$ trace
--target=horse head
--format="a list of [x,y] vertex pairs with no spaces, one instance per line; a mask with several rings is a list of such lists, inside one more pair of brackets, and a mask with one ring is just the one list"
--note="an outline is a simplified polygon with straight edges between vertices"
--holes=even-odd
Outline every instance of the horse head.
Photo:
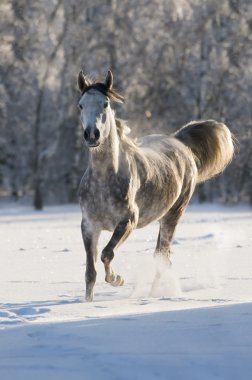
[[92,82],[85,77],[82,71],[79,73],[78,80],[78,85],[81,92],[81,97],[79,103],[79,107],[81,111],[81,120],[84,131],[84,138],[89,148],[100,146],[110,133],[110,124],[108,120],[111,113],[110,101],[112,100],[120,102],[123,102],[123,97],[116,93],[113,89],[113,76],[111,71],[109,70],[105,79],[103,82]]

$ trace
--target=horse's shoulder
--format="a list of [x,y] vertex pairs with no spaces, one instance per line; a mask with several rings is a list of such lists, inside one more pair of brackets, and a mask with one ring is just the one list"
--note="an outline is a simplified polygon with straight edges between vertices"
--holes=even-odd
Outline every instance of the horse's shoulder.
[[88,178],[88,169],[86,169],[81,179],[80,183],[79,188],[83,188],[81,187],[85,186],[85,184]]
[[87,194],[87,189],[89,189],[92,181],[92,179],[88,168],[87,168],[82,177],[80,182],[79,189],[79,197],[83,199],[84,197],[85,199],[85,194]]

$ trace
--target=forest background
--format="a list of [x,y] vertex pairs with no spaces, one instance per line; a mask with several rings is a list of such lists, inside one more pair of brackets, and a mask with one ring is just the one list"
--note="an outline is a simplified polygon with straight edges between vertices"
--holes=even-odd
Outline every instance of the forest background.
[[94,78],[103,78],[109,69],[113,70],[115,88],[126,98],[125,105],[116,105],[117,116],[128,120],[134,137],[154,133],[171,133],[189,121],[209,118],[225,122],[239,141],[235,158],[224,174],[198,187],[193,199],[201,201],[216,201],[232,203],[245,202],[252,204],[252,39],[252,2],[248,0],[132,0],[125,1],[113,0],[96,1],[74,0],[2,0],[0,6],[1,21],[0,32],[1,41],[0,90],[0,198],[29,199],[39,209],[45,204],[77,202],[79,181],[87,165],[87,153],[83,139],[83,130],[79,121],[77,78],[80,69]]

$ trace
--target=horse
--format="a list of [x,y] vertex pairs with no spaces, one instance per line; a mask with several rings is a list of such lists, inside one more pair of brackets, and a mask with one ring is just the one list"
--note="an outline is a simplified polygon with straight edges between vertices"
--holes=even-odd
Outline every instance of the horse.
[[111,265],[116,249],[124,242],[134,229],[141,228],[158,219],[160,225],[158,237],[154,255],[163,264],[157,267],[152,287],[153,291],[161,276],[162,267],[167,268],[171,265],[170,258],[170,248],[177,224],[187,206],[197,184],[207,180],[223,171],[232,159],[234,150],[232,135],[227,126],[221,122],[210,120],[193,121],[186,125],[170,136],[158,134],[154,134],[143,137],[135,141],[128,136],[129,129],[124,121],[116,118],[115,113],[111,106],[112,102],[123,102],[125,98],[113,89],[113,73],[109,70],[103,82],[92,81],[86,77],[82,70],[78,76],[78,85],[81,95],[79,102],[80,117],[84,132],[84,139],[89,151],[88,165],[80,183],[79,198],[82,215],[81,229],[86,255],[86,301],[93,301],[94,287],[96,280],[96,270],[95,266],[98,254],[97,247],[99,236],[103,230],[111,231],[112,235],[108,243],[102,251],[101,257],[105,270],[105,281],[113,286],[122,286],[124,282],[122,276],[114,272]]

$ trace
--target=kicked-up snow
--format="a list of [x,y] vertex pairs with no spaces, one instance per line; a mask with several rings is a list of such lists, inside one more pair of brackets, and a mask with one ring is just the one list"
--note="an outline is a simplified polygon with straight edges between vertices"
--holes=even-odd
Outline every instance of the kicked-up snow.
[[[97,266],[98,274],[93,303],[85,303],[84,298],[85,255],[80,230],[81,213],[78,206],[47,207],[44,212],[35,212],[29,207],[7,204],[0,206],[0,379],[53,379],[118,380],[145,379],[249,379],[252,371],[252,211],[247,207],[202,206],[194,205],[189,207],[178,226],[173,245],[172,268],[164,272],[159,286],[151,297],[150,292],[156,264],[153,257],[158,231],[158,224],[154,223],[143,229],[136,230],[118,250],[113,263],[115,270],[124,277],[125,283],[124,287],[114,288],[104,282],[104,267],[99,259]],[[100,251],[109,238],[110,233],[104,233],[100,240]]]

